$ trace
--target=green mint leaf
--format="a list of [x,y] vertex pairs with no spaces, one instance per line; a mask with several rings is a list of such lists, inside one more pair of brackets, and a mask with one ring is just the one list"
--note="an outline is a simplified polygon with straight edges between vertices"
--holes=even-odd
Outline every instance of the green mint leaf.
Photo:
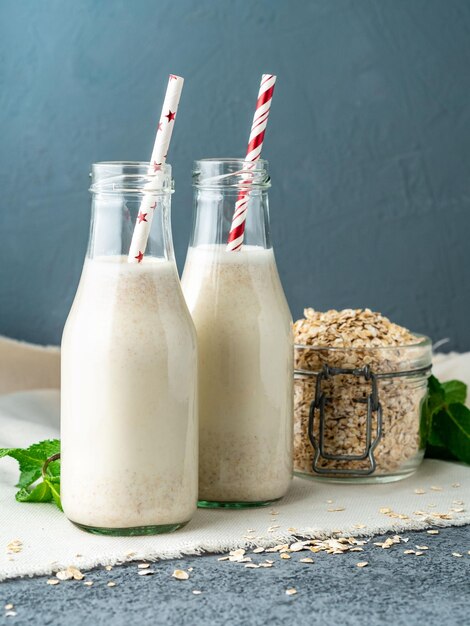
[[18,502],[51,502],[53,496],[49,485],[47,481],[40,483],[35,487],[31,490],[26,488],[20,489],[17,493],[15,497]]
[[448,414],[446,408],[439,408],[430,418],[430,426],[428,432],[427,441],[428,445],[435,447],[440,447],[444,448],[446,444],[442,439],[439,433],[441,432],[442,428],[445,428],[448,420]]
[[455,380],[451,380],[440,384],[444,390],[445,398],[445,403],[448,405],[456,403],[465,403],[467,395],[467,385],[461,381]]
[[[420,426],[420,439],[422,447],[426,447],[432,437],[433,423],[433,415],[445,405],[445,393],[443,388],[437,378],[431,375],[428,380],[428,391],[427,396],[421,407]],[[437,441],[437,437],[436,436],[434,445],[440,445]],[[429,450],[425,453],[428,455]]]
[[26,449],[16,448],[0,449],[0,458],[8,456],[17,460],[20,467],[20,479],[17,485],[20,489],[16,495],[17,502],[53,502],[62,510],[60,498],[60,461],[56,460],[49,463],[42,481],[34,485],[42,476],[43,467],[47,459],[60,452],[60,440],[46,440],[32,445]]
[[60,451],[60,440],[46,440],[33,445],[25,449],[18,448],[6,449],[0,449],[0,458],[4,456],[10,456],[18,461],[20,468],[20,478],[17,484],[18,488],[23,488],[28,487],[41,477],[42,469],[43,465],[47,458]]
[[464,404],[454,403],[450,405],[445,413],[440,412],[437,417],[433,425],[440,440],[449,451],[459,460],[470,465],[470,410]]
[[445,402],[445,391],[442,385],[437,378],[431,375],[428,381],[428,393],[427,406],[428,412],[431,416],[438,410],[444,406]]

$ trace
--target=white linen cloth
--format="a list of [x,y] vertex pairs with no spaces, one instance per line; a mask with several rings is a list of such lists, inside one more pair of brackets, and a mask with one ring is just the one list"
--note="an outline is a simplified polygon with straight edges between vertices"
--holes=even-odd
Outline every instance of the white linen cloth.
[[[470,498],[470,466],[427,459],[415,475],[403,481],[380,485],[351,485],[322,483],[318,481],[295,478],[287,496],[272,507],[244,510],[199,510],[189,525],[173,534],[147,537],[117,538],[93,536],[74,527],[53,504],[20,504],[15,501],[15,483],[18,477],[17,462],[11,459],[0,459],[0,580],[20,576],[51,573],[71,564],[84,570],[99,565],[111,565],[128,560],[154,560],[201,553],[205,551],[222,552],[241,547],[275,545],[295,536],[312,537],[327,537],[338,531],[345,535],[368,536],[389,531],[404,533],[409,529],[470,524],[470,513],[467,508]],[[52,389],[18,391],[0,396],[0,447],[23,447],[41,439],[59,437],[59,391]],[[436,376],[448,379],[454,377],[470,381],[470,353],[439,359],[435,369]],[[58,380],[58,351],[54,351],[52,372],[28,373],[31,381]],[[21,540],[23,548],[18,554],[8,554],[7,545],[14,540]],[[392,518],[379,510],[385,508],[406,515],[408,519]],[[21,384],[17,381],[13,388],[27,388],[27,377],[23,377]],[[35,367],[41,367],[40,354],[35,353]],[[441,519],[435,514],[449,514],[452,519]],[[44,357],[50,363],[51,350]],[[27,346],[20,344],[21,351],[28,350]],[[424,490],[424,494],[416,494],[415,489]],[[279,513],[273,517],[271,512],[274,508]],[[454,501],[465,503],[457,506]]]

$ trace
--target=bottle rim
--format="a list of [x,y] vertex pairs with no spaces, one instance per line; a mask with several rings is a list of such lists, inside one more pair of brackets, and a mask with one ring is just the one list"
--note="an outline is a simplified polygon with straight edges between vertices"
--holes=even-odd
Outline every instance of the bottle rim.
[[172,169],[170,164],[166,163],[153,165],[149,162],[135,161],[100,161],[92,164],[90,175],[91,183],[89,190],[92,194],[99,194],[154,195],[166,195],[174,192],[174,181],[171,175]]
[[228,158],[205,158],[194,161],[192,173],[193,186],[197,188],[212,189],[220,189],[244,191],[261,190],[268,190],[271,184],[268,168],[269,168],[268,160],[260,159],[256,161],[248,161],[242,158],[230,157]]

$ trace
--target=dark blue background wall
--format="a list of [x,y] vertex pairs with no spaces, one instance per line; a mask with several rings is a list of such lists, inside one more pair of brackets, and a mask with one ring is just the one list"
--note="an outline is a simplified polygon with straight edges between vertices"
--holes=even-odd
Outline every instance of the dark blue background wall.
[[278,81],[263,155],[271,161],[273,184],[271,196],[273,234],[281,276],[295,318],[307,304],[316,308],[368,306],[383,311],[395,320],[436,339],[451,337],[451,349],[470,349],[469,245],[470,211],[470,5],[468,0],[89,0],[2,0],[0,7],[0,299],[0,333],[40,343],[57,342],[79,278],[86,245],[89,218],[88,173],[92,161],[148,158],[168,72],[181,74],[186,81],[170,154],[177,186],[173,214],[174,239],[180,268],[184,259],[191,221],[190,163],[196,157],[243,155],[260,76],[264,71],[278,74]]

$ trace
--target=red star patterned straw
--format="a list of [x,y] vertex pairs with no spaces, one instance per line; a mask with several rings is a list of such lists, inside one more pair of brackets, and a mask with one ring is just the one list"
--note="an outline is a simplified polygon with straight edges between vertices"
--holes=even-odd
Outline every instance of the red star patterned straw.
[[[246,154],[245,161],[256,162],[260,157],[275,85],[276,79],[275,75],[264,74],[262,77]],[[239,193],[236,203],[227,245],[227,250],[232,251],[237,251],[241,250],[244,237],[246,219],[249,195],[249,192],[243,191]],[[248,177],[243,180],[248,183],[252,180]]]
[[[158,124],[158,128],[147,174],[152,175],[161,170],[163,164],[165,163],[172,134],[184,80],[178,76],[170,74],[162,110]],[[138,217],[135,225],[128,258],[128,263],[141,263],[144,257],[156,203],[153,194],[149,193],[144,196],[138,213]],[[145,189],[150,192],[158,186],[158,181],[145,184]]]

